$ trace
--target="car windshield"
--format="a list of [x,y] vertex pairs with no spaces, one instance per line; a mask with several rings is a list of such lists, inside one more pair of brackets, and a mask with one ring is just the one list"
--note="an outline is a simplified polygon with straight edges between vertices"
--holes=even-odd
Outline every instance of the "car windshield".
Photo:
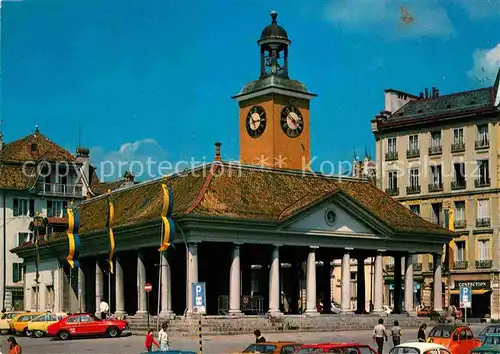
[[274,353],[276,349],[276,345],[264,344],[252,344],[243,351],[243,353]]
[[325,353],[330,352],[326,349],[320,348],[301,348],[294,354],[301,354],[318,353]]
[[481,331],[479,335],[481,336],[485,336],[489,333],[500,333],[500,326],[487,326]]
[[429,337],[442,338],[450,338],[451,336],[452,328],[442,327],[434,327],[429,334]]
[[420,354],[420,350],[416,349],[417,348],[400,346],[393,348],[390,352],[390,354]]
[[483,343],[483,344],[488,345],[500,345],[500,336],[496,335],[493,336],[489,335],[488,337],[487,335]]

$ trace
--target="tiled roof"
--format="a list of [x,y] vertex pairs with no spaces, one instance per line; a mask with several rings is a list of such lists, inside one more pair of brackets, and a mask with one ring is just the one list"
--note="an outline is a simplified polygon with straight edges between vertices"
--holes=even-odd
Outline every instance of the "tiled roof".
[[[76,162],[76,158],[66,150],[51,141],[39,132],[36,132],[25,137],[7,144],[0,151],[0,161],[16,161],[21,162],[43,160],[50,162],[66,161],[71,162]],[[32,152],[32,145],[36,143],[36,152]]]
[[12,162],[8,163],[0,161],[0,189],[6,189],[23,190],[32,187],[36,180],[34,176],[35,172],[35,168],[32,166],[26,166],[23,171],[23,165],[19,163],[14,163]]
[[489,87],[470,91],[462,92],[425,99],[414,100],[410,101],[393,114],[387,121],[392,121],[412,118],[421,118],[440,115],[448,113],[458,113],[470,111],[482,108],[493,107],[494,101],[493,92],[493,88]]
[[[371,184],[361,180],[343,179],[289,171],[265,169],[221,163],[214,164],[173,176],[168,179],[174,194],[174,215],[179,216],[186,214],[197,216],[228,217],[246,220],[271,221],[278,222],[322,200],[332,194],[341,193],[352,199],[388,227],[398,232],[418,232],[438,234],[450,234],[447,230],[424,220]],[[130,225],[138,222],[159,219],[162,203],[161,179],[112,192],[111,196],[115,207],[115,227]],[[107,202],[105,195],[84,202],[78,206],[80,214],[80,234],[84,236],[87,232],[104,230],[106,226]]]

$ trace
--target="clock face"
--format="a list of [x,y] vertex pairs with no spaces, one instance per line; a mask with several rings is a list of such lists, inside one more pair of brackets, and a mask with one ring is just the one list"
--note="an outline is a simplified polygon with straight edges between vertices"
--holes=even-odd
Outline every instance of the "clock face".
[[299,136],[302,132],[304,127],[304,123],[302,115],[299,109],[293,106],[288,106],[283,108],[281,115],[281,126],[283,130],[288,136],[293,138]]
[[246,128],[248,133],[251,137],[256,138],[262,135],[266,127],[266,113],[264,109],[260,106],[253,106],[249,111],[247,115],[246,122]]

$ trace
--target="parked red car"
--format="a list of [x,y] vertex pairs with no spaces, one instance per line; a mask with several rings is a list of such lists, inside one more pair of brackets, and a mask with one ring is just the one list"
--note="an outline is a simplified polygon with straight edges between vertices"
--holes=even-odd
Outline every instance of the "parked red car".
[[130,334],[128,322],[124,320],[101,320],[96,318],[90,314],[74,314],[48,326],[47,335],[57,337],[64,340],[74,336],[92,336],[107,335],[110,337],[116,337],[123,334]]
[[356,343],[322,343],[320,344],[304,344],[297,349],[298,350],[293,353],[298,354],[321,353],[349,354],[376,354],[377,352],[372,348],[370,346]]

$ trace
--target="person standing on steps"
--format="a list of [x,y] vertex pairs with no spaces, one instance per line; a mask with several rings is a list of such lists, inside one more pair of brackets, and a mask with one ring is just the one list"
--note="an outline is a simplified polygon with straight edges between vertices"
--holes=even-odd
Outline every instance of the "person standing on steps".
[[166,322],[164,322],[160,331],[158,334],[158,341],[160,345],[160,351],[166,351],[170,350],[169,345],[169,337],[167,332],[168,326]]
[[396,321],[394,321],[394,325],[391,330],[391,335],[394,347],[400,344],[401,343],[402,331],[401,327],[399,327],[399,323],[396,319]]
[[384,338],[386,342],[388,339],[385,327],[383,324],[383,319],[379,318],[378,323],[374,328],[373,333],[373,338],[376,342],[377,346],[377,350],[378,354],[383,354]]

